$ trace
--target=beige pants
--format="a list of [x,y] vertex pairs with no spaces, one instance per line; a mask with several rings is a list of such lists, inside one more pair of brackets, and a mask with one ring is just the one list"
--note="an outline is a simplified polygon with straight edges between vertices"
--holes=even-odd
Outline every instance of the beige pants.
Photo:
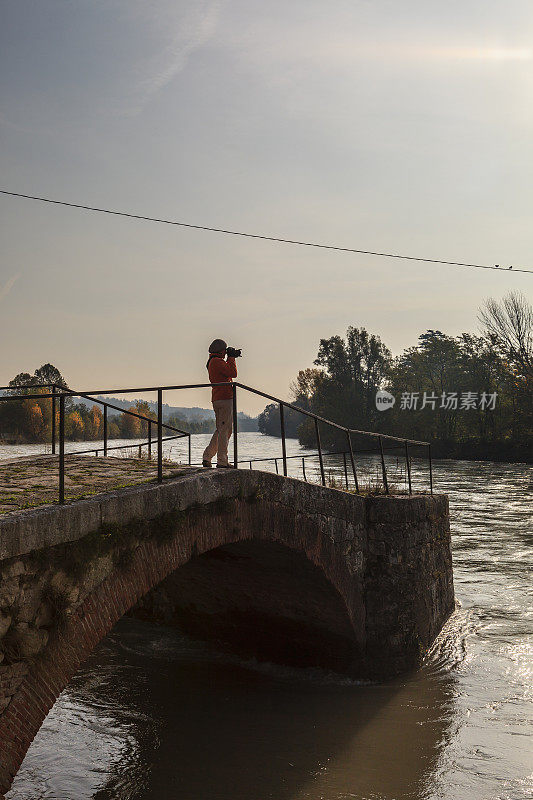
[[230,399],[216,400],[212,403],[215,414],[216,422],[216,429],[208,445],[203,454],[203,460],[210,462],[216,453],[218,465],[228,465],[228,444],[232,431],[232,424],[233,402],[231,398]]

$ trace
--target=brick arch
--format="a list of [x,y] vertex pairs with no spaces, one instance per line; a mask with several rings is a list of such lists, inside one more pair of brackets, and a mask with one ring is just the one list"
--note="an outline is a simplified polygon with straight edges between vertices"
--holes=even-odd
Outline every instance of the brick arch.
[[362,643],[364,636],[364,618],[360,582],[355,580],[344,550],[336,545],[333,536],[324,534],[324,520],[282,504],[262,498],[260,502],[249,502],[242,499],[232,500],[229,507],[206,508],[177,524],[173,535],[162,542],[147,540],[138,547],[126,569],[115,569],[96,587],[68,617],[64,626],[51,637],[43,654],[32,666],[0,718],[0,792],[7,791],[30,745],[55,701],[83,662],[123,615],[153,588],[195,556],[228,544],[253,539],[268,540],[282,544],[305,555],[309,561],[322,569],[323,573],[343,599],[354,630],[354,639]]

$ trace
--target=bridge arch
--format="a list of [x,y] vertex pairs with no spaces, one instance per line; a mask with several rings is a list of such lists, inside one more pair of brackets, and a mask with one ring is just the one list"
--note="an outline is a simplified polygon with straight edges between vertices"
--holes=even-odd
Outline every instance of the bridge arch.
[[[357,641],[364,636],[361,612],[362,598],[342,552],[336,547],[334,539],[324,535],[324,524],[331,533],[332,523],[320,515],[310,514],[279,503],[279,497],[269,497],[265,491],[259,500],[255,490],[248,496],[236,496],[231,483],[228,492],[204,507],[193,503],[193,513],[177,516],[173,530],[166,530],[164,539],[151,538],[140,542],[130,556],[128,565],[115,567],[68,615],[59,629],[53,632],[43,653],[32,663],[0,719],[0,791],[7,791],[32,741],[49,711],[74,674],[116,622],[159,586],[179,583],[179,575],[184,571],[188,578],[201,576],[202,568],[223,560],[250,559],[257,570],[263,557],[271,560],[269,576],[273,577],[280,565],[284,572],[283,581],[278,573],[278,590],[283,587],[283,600],[288,601],[291,576],[295,583],[293,601],[299,613],[275,622],[281,604],[274,601],[268,615],[263,604],[263,621],[270,624],[267,650],[261,651],[267,642],[257,640],[258,654],[275,661],[281,654],[275,646],[275,636],[282,636],[287,663],[312,663],[348,671],[357,653]],[[316,590],[315,606],[304,615],[303,597],[297,594],[305,585],[308,599],[313,595],[313,582]],[[194,633],[190,612],[185,632]],[[316,635],[323,637],[322,647],[313,646]],[[251,608],[239,620],[251,622]],[[299,630],[301,635],[293,646],[286,647]],[[196,625],[196,631],[205,638],[206,628]],[[304,660],[296,658],[301,647]],[[254,588],[252,578],[247,588]],[[220,595],[220,581],[215,588]],[[220,624],[216,632],[220,640]],[[263,581],[263,602],[266,587]]]
[[[245,576],[244,559],[255,569],[243,591],[248,603],[260,590],[262,602],[249,606],[250,614],[262,614],[265,627],[272,623],[270,646],[278,637],[297,640],[287,660],[303,654],[306,660],[360,677],[389,675],[416,665],[454,607],[447,500],[439,496],[389,497],[360,497],[267,473],[213,470],[154,485],[140,486],[64,506],[39,509],[0,523],[0,568],[7,559],[32,560],[32,553],[60,544],[66,547],[95,531],[102,522],[134,528],[140,517],[160,533],[138,537],[126,563],[111,564],[108,571],[74,602],[62,626],[51,632],[46,646],[36,659],[29,659],[3,710],[0,704],[0,794],[8,790],[30,744],[54,702],[79,667],[122,616],[137,607],[142,598],[154,597],[153,587],[176,588],[177,578],[182,575],[181,595],[169,591],[170,598],[193,634],[206,623],[206,614],[191,614],[191,606],[201,607],[213,617],[212,595],[217,593],[224,624],[206,633],[225,641],[239,605],[230,608],[231,586],[222,592],[224,570],[215,568],[242,560],[232,577],[234,582]],[[211,593],[197,587],[216,574]],[[269,603],[267,588],[275,579],[277,594]],[[140,605],[152,613],[158,609],[145,603]],[[317,637],[323,639],[323,647],[315,647]],[[257,575],[268,560],[269,570]],[[0,664],[0,702],[3,689]],[[228,642],[239,650],[239,641]]]
[[326,576],[322,568],[310,562],[307,555],[276,540],[257,537],[224,544],[195,557],[173,572],[154,589],[150,591],[129,614],[138,618],[175,626],[192,638],[205,640],[242,657],[300,667],[321,667],[343,673],[350,672],[359,654],[346,602]]

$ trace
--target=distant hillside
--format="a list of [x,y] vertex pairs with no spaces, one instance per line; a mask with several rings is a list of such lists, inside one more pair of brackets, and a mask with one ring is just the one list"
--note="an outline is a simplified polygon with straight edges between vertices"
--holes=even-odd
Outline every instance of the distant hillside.
[[[202,422],[206,420],[214,420],[214,412],[210,409],[198,407],[176,407],[163,403],[163,419],[167,420],[171,417],[176,417],[191,422]],[[243,412],[238,412],[239,425],[241,430],[252,431],[258,431],[258,426],[257,417],[251,417]],[[125,400],[122,398],[118,398],[99,396],[95,396],[95,399],[107,402],[124,410],[128,409],[136,403],[136,400]],[[93,405],[91,401],[80,398],[74,400],[89,407]],[[148,401],[148,405],[152,411],[157,412],[157,403],[154,401]]]
[[[214,415],[212,410],[198,407],[175,407],[165,403],[163,405],[163,418],[166,419],[171,416],[178,416],[184,419],[192,421],[202,421],[206,419],[212,419]],[[136,403],[136,399],[124,400],[126,399],[107,396],[95,395],[95,399],[110,403],[122,409],[128,409]],[[151,411],[157,412],[157,401],[147,401]],[[89,407],[93,405],[91,401],[80,398],[75,400]]]

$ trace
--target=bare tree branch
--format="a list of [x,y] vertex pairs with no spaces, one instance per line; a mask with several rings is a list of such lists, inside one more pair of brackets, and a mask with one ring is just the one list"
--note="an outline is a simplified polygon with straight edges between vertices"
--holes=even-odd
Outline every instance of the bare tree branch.
[[526,378],[533,379],[533,308],[522,293],[512,292],[505,296],[500,303],[490,297],[480,310],[478,317],[483,329],[485,336],[497,346],[508,360]]

